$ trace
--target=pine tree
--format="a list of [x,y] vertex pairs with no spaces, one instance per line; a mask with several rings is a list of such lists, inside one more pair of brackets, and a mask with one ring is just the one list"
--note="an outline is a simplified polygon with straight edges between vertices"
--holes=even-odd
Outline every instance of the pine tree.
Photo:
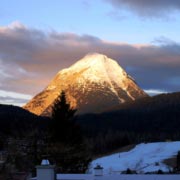
[[75,109],[71,109],[70,104],[68,104],[66,100],[66,96],[64,91],[62,91],[60,95],[55,101],[54,105],[52,109],[52,114],[50,128],[51,133],[52,141],[63,142],[70,142],[75,139],[74,138],[72,135],[74,133],[75,123],[74,118],[75,120],[74,115],[76,111]]
[[67,173],[81,173],[85,172],[88,167],[88,165],[90,161],[90,157],[88,149],[84,141],[80,128],[76,123],[75,118],[75,114],[76,110],[71,108],[69,103],[67,103],[66,98],[65,92],[62,92],[55,102],[53,107],[52,110],[52,114],[50,126],[50,141],[48,149],[49,155],[54,163],[58,166],[60,172]]

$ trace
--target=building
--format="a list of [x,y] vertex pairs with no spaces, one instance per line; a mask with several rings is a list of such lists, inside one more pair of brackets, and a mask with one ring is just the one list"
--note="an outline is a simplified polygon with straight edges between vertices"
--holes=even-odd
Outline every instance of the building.
[[103,168],[99,165],[97,165],[94,169],[94,170],[93,174],[56,174],[55,171],[55,166],[50,164],[48,160],[43,160],[41,164],[42,165],[36,166],[37,172],[37,177],[31,178],[31,180],[145,180],[143,179],[150,180],[178,180],[180,179],[180,175],[173,174],[163,175],[151,174],[153,175],[143,175],[139,174],[133,175],[135,174],[130,175],[120,174],[112,174],[104,175],[103,172]]

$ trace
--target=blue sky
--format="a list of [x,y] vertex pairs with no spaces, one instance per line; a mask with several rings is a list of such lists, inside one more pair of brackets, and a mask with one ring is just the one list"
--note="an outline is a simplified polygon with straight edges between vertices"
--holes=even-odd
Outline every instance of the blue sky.
[[89,34],[111,41],[135,43],[151,43],[154,39],[159,37],[164,36],[171,39],[176,41],[180,41],[180,37],[177,36],[180,23],[179,12],[166,10],[169,11],[165,14],[160,14],[159,17],[145,17],[143,16],[139,17],[138,14],[134,13],[123,7],[118,10],[113,8],[112,5],[102,0],[91,1],[79,0],[66,1],[64,0],[55,0],[51,1],[45,0],[33,0],[29,1],[19,0],[7,0],[1,2],[1,25],[6,25],[12,23],[10,22],[18,21],[30,27],[38,28],[46,31],[53,30],[63,32],[73,32],[79,34]]
[[[158,0],[154,1],[128,0],[98,0],[94,1],[80,0],[64,1],[66,0],[55,0],[51,1],[43,0],[33,0],[29,1],[19,0],[2,0],[0,8],[0,75],[0,88],[1,92],[0,99],[0,103],[5,103],[5,96],[9,102],[20,104],[26,102],[28,98],[24,98],[25,93],[28,97],[33,96],[42,90],[56,73],[63,68],[67,67],[90,51],[97,51],[117,60],[136,80],[141,87],[152,92],[168,92],[179,91],[180,87],[180,74],[179,70],[180,66],[180,37],[179,33],[180,25],[180,2],[177,0]],[[19,94],[23,94],[21,100]]]

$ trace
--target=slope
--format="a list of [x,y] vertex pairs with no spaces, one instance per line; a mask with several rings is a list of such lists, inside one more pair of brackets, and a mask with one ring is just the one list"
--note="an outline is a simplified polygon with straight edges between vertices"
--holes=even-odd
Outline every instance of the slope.
[[139,173],[152,172],[156,172],[160,169],[165,172],[169,172],[172,168],[173,167],[169,167],[163,163],[164,160],[172,157],[177,155],[177,154],[180,149],[180,141],[175,141],[177,142],[167,142],[149,143],[145,144],[143,143],[138,145],[130,151],[113,154],[109,156],[104,157],[97,159],[92,162],[92,166],[94,166],[98,164],[102,165],[106,174],[110,173],[121,172],[127,169],[128,168],[136,171]]
[[46,118],[40,117],[20,107],[11,105],[6,105],[0,104],[0,136],[3,135],[5,135],[10,136],[8,135],[15,136],[22,136],[30,132],[34,129],[38,127],[42,127],[41,128],[46,126],[48,119]]

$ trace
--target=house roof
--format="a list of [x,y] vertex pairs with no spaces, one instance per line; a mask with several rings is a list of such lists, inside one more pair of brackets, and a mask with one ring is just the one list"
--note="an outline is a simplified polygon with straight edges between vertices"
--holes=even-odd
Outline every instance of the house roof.
[[[57,180],[92,180],[96,179],[101,180],[132,180],[136,179],[137,180],[145,180],[143,179],[150,180],[155,180],[153,179],[160,180],[178,180],[180,179],[180,175],[148,175],[130,175],[112,174],[100,176],[97,176],[97,177],[91,174],[57,174],[56,179]],[[32,178],[31,180],[37,180],[36,178]]]

